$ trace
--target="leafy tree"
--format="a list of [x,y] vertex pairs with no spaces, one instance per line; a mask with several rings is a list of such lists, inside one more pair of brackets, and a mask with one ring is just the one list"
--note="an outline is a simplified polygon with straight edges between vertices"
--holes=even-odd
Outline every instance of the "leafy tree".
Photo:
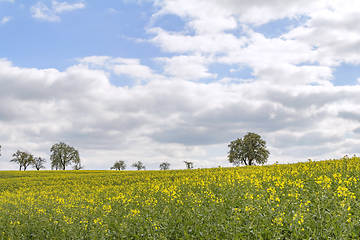
[[166,170],[170,169],[170,163],[166,162],[162,162],[164,163],[161,163],[159,167],[160,167],[161,170]]
[[228,146],[231,149],[228,153],[228,158],[229,162],[238,167],[240,164],[248,165],[263,164],[267,162],[267,159],[270,153],[266,148],[266,143],[257,133],[248,132],[243,138],[237,139],[231,142]]
[[53,169],[55,168],[56,170],[60,169],[65,170],[66,166],[72,163],[74,163],[76,167],[81,167],[81,165],[79,153],[75,148],[68,145],[62,142],[53,145],[50,150],[51,154],[50,158],[51,162],[51,168]]
[[47,161],[43,158],[39,157],[35,157],[33,162],[32,163],[32,167],[38,170],[43,169],[45,169],[45,166],[43,164]]
[[17,150],[17,152],[13,154],[13,158],[14,157],[10,162],[13,162],[19,164],[19,171],[20,169],[20,172],[23,167],[24,171],[26,170],[28,166],[32,164],[34,160],[33,155],[26,151],[23,151]]
[[137,170],[139,170],[144,169],[145,171],[145,167],[141,161],[139,161],[133,164],[132,165],[131,167],[137,168]]
[[193,169],[193,162],[184,161],[185,165],[186,163],[186,168],[189,169]]
[[126,166],[126,163],[122,160],[118,160],[120,161],[116,161],[112,167],[109,169],[121,170],[125,170]]

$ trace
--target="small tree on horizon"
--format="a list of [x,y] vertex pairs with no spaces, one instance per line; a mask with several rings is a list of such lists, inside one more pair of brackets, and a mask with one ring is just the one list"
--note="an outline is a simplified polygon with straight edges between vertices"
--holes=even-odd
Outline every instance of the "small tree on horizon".
[[12,162],[19,164],[19,170],[21,171],[22,167],[26,172],[27,167],[32,164],[34,160],[33,155],[26,151],[23,151],[17,150],[17,152],[13,154],[13,156],[14,158],[9,161]]
[[166,162],[162,162],[164,163],[161,163],[159,167],[160,167],[160,170],[169,170],[170,168],[170,163]]
[[185,165],[186,163],[186,168],[189,169],[193,169],[193,162],[184,161]]
[[124,170],[126,169],[126,165],[125,161],[121,160],[117,161],[116,161],[112,167],[109,169],[114,170],[112,169],[119,170]]
[[243,138],[239,138],[231,142],[228,146],[231,149],[228,153],[228,158],[229,162],[238,167],[240,164],[248,165],[263,164],[267,162],[267,159],[270,153],[266,148],[266,143],[257,133],[248,132]]
[[74,161],[75,165],[73,166],[73,170],[81,170],[85,168],[85,166],[81,164],[80,157],[78,160]]
[[146,169],[142,162],[140,161],[139,161],[133,164],[132,165],[131,167],[137,168],[137,170],[145,169],[144,170]]
[[39,157],[35,157],[33,163],[32,162],[32,167],[39,171],[41,169],[45,169],[45,166],[43,164],[47,161],[43,158]]

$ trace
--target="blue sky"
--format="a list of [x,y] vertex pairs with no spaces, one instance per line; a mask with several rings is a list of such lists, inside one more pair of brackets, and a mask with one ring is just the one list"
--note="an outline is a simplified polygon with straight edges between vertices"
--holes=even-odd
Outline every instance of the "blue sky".
[[[149,44],[136,44],[133,39],[142,38],[149,38],[144,30],[149,21],[153,10],[151,5],[146,3],[138,4],[131,2],[125,3],[121,1],[106,1],[106,3],[95,1],[84,3],[85,7],[81,9],[70,12],[59,14],[61,21],[55,22],[32,18],[32,13],[28,10],[37,2],[31,1],[23,1],[18,3],[2,2],[1,10],[0,14],[3,16],[12,15],[12,20],[1,26],[3,34],[8,37],[1,39],[1,46],[8,46],[2,50],[4,56],[12,60],[16,65],[24,67],[51,68],[56,68],[63,71],[68,67],[74,64],[76,58],[82,58],[87,56],[98,55],[120,56],[128,58],[140,58],[149,59],[160,54],[159,50]],[[44,4],[51,5],[51,1],[44,1]],[[19,7],[20,3],[24,7]]]
[[128,162],[142,160],[149,169],[156,169],[162,161],[169,161],[173,168],[183,168],[183,161],[193,161],[197,167],[227,166],[227,143],[251,131],[260,134],[266,141],[271,154],[268,163],[301,161],[310,158],[320,159],[341,157],[346,154],[360,154],[360,116],[360,50],[359,3],[351,0],[342,1],[306,0],[291,2],[283,0],[272,3],[264,0],[248,1],[222,1],[218,0],[203,2],[199,0],[111,1],[70,0],[66,1],[40,1],[0,0],[0,103],[0,143],[2,147],[0,169],[17,169],[9,160],[18,148],[49,159],[49,150],[52,144],[62,141],[78,148],[87,169],[109,169],[112,163],[121,158]]

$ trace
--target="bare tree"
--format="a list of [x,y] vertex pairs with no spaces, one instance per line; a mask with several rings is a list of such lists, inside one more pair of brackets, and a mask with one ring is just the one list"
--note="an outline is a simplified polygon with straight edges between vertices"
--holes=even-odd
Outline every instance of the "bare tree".
[[38,170],[43,169],[45,169],[45,166],[43,164],[47,161],[43,158],[39,157],[35,157],[33,163],[32,162],[32,167]]
[[77,161],[75,161],[75,165],[73,167],[74,170],[81,170],[85,168],[85,166],[81,164],[80,159]]
[[193,162],[184,161],[184,162],[186,165],[187,169],[193,169]]

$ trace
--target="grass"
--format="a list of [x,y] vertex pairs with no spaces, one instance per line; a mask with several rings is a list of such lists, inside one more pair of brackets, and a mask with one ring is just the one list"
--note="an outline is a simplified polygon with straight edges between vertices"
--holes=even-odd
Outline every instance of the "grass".
[[15,171],[0,172],[0,239],[183,239],[360,239],[359,177],[360,173],[360,158],[354,157],[343,159],[280,165],[185,170],[153,171],[36,171],[19,172]]

